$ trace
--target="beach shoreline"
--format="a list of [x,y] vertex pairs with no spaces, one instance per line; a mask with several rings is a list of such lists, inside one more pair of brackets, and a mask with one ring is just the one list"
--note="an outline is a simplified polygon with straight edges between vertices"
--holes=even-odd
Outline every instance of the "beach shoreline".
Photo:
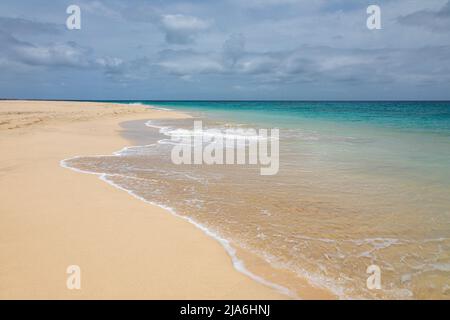
[[[31,101],[0,101],[0,112],[2,119],[0,146],[4,153],[0,161],[1,218],[0,299],[261,299],[284,299],[289,298],[233,269],[230,258],[221,245],[193,226],[159,208],[133,198],[126,193],[105,183],[93,175],[82,174],[60,167],[60,161],[77,155],[108,154],[123,148],[128,142],[120,136],[119,122],[131,120],[184,116],[177,113],[137,106],[117,105],[107,103]],[[81,270],[81,290],[68,290],[66,268],[71,265],[78,265]]]
[[[98,175],[101,179],[143,201],[151,204],[160,206],[176,216],[191,223],[222,245],[224,249],[229,255],[236,270],[248,276],[252,279],[294,299],[336,299],[340,295],[327,287],[320,284],[316,284],[307,276],[299,275],[288,268],[276,265],[267,258],[242,244],[238,239],[239,235],[235,234],[226,236],[213,226],[207,226],[196,220],[195,215],[191,215],[182,210],[178,211],[172,207],[167,207],[166,203],[168,199],[156,201],[150,196],[144,196],[137,194],[135,190],[116,184],[107,172],[99,171],[91,172],[88,168],[80,169],[76,161],[88,158],[97,158],[97,156],[82,157],[74,159],[67,159],[68,167],[75,170],[89,170],[80,172]],[[124,138],[132,143],[132,147],[127,147],[110,155],[102,156],[103,162],[112,157],[121,157],[128,153],[127,149],[136,150],[143,148],[155,148],[155,131],[159,131],[158,143],[164,144],[165,132],[166,128],[148,124],[154,122],[145,120],[135,120],[120,123],[122,129],[121,134]],[[198,121],[198,115],[193,113],[188,121]],[[171,110],[166,108],[157,108],[164,110]],[[180,119],[175,121],[182,121],[187,119]],[[148,158],[149,164],[153,161]]]

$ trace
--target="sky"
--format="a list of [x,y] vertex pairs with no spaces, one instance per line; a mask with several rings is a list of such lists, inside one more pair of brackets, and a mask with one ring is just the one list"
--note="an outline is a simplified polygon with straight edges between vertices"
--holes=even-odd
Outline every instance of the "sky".
[[[450,0],[152,0],[58,0],[1,0],[0,5],[0,98],[107,100],[450,100]],[[66,25],[67,9],[71,5],[79,5],[81,12],[81,30],[69,30]],[[381,8],[381,30],[370,30],[367,26],[367,7],[374,4]]]

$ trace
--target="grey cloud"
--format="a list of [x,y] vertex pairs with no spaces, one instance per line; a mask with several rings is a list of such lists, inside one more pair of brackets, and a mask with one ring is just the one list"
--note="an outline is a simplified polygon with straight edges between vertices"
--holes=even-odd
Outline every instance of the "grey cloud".
[[122,15],[119,11],[111,7],[111,3],[107,4],[104,4],[103,2],[95,0],[90,0],[80,3],[82,10],[92,14],[101,15],[109,18],[116,19],[121,19]]
[[97,58],[93,55],[93,50],[87,47],[80,45],[73,41],[60,42],[58,43],[36,44],[26,41],[22,41],[17,37],[40,35],[56,35],[62,33],[65,27],[64,24],[58,25],[58,24],[35,21],[22,18],[0,17],[0,58],[5,62],[13,62],[25,65],[37,67],[51,67],[55,68],[60,67],[85,69],[88,68],[98,68],[106,70],[110,70],[122,63],[120,59],[107,57]]
[[[0,4],[0,63],[1,67],[0,80],[9,86],[0,86],[0,95],[20,95],[25,91],[51,97],[56,92],[62,79],[70,85],[74,97],[88,98],[92,95],[108,97],[181,98],[253,98],[257,97],[301,99],[305,98],[332,99],[347,98],[353,93],[360,99],[397,98],[406,99],[413,98],[448,99],[450,84],[450,52],[448,40],[450,5],[447,0],[381,0],[377,2],[383,9],[383,31],[372,32],[366,28],[366,5],[370,4],[370,0],[248,0],[199,1],[195,0],[152,1],[132,0],[79,0],[82,11],[82,31],[67,31],[64,25],[66,17],[65,6],[48,0],[40,0],[27,6],[27,10],[18,1],[4,0]],[[34,81],[37,72],[48,81],[49,85],[44,87]],[[50,19],[61,24],[40,22]],[[232,90],[233,86],[252,91]],[[412,34],[409,25],[418,27]],[[270,93],[265,88],[273,88]]]
[[9,59],[25,64],[35,66],[60,66],[85,68],[92,65],[91,56],[91,51],[72,42],[45,45],[35,45],[28,42],[18,40],[14,37],[3,32],[0,32],[0,41],[4,47],[0,52]]
[[160,52],[158,62],[155,64],[165,71],[172,74],[180,76],[186,76],[200,74],[222,73],[226,70],[223,65],[219,55],[208,53],[201,53],[190,50],[165,50]]
[[33,21],[21,18],[16,18],[0,17],[0,41],[1,45],[0,50],[0,56],[5,60],[32,66],[38,66],[55,67],[59,66],[85,68],[93,65],[92,56],[92,50],[70,41],[61,43],[52,43],[44,45],[39,45],[26,41],[19,40],[17,36],[24,36],[41,34],[52,35],[60,33],[64,27],[56,24]]
[[209,28],[210,22],[201,19],[196,17],[180,14],[166,14],[161,16],[159,24],[161,28],[165,34],[165,38],[168,43],[175,44],[186,44],[193,43],[195,35]]
[[90,59],[90,50],[84,47],[80,46],[74,42],[68,42],[66,43],[52,44],[45,46],[35,46],[33,45],[19,46],[13,49],[18,54],[18,58],[23,62],[31,65],[52,66],[59,66],[77,68],[86,68],[91,66],[92,62]]
[[110,79],[116,82],[122,82],[122,83],[134,81],[144,81],[156,75],[158,71],[157,68],[158,66],[147,57],[142,57],[138,58],[125,61],[115,58],[106,58],[97,59],[97,63],[103,66],[102,67],[106,76]]
[[[224,75],[245,76],[255,82],[266,83],[327,83],[350,82],[356,85],[366,83],[373,83],[383,84],[397,81],[402,82],[422,83],[429,82],[444,83],[450,80],[450,46],[446,46],[412,49],[346,49],[323,46],[303,46],[291,51],[265,52],[246,52],[240,45],[230,51],[230,41],[226,40],[223,52],[210,53],[204,53],[191,50],[167,50],[160,53],[160,59],[157,65],[165,72],[182,77],[191,77],[209,74]],[[234,63],[231,64],[225,58],[231,53]],[[436,59],[427,59],[427,55],[433,55]]]
[[264,74],[278,72],[281,65],[284,59],[283,54],[257,53],[248,53],[241,57],[232,70],[238,73],[251,75]]
[[95,63],[99,66],[103,68],[104,68],[106,74],[121,74],[123,71],[125,63],[122,59],[119,58],[106,56],[106,57],[95,58]]
[[25,35],[48,34],[55,34],[59,33],[63,30],[64,24],[59,25],[51,23],[40,22],[36,21],[29,20],[22,18],[0,17],[0,30],[6,33],[14,35]]
[[147,4],[142,4],[138,6],[129,6],[122,10],[120,14],[123,18],[130,22],[151,23],[155,24],[159,22],[162,14],[161,10],[151,5]]
[[211,21],[191,15],[176,13],[166,13],[165,10],[153,6],[148,4],[144,4],[137,7],[129,7],[122,11],[122,17],[129,21],[144,23],[150,23],[158,27],[164,34],[166,42],[170,44],[185,45],[195,43],[195,37],[200,33],[210,28],[211,24]]
[[239,33],[240,34],[233,34],[224,42],[223,47],[223,56],[225,63],[231,65],[229,66],[234,66],[239,58],[245,53],[245,46],[246,40],[244,35]]
[[75,42],[71,41],[60,43],[52,43],[44,45],[38,45],[28,42],[19,40],[13,36],[4,32],[0,32],[0,43],[2,43],[0,50],[0,58],[17,63],[35,67],[72,68],[82,69],[97,68],[111,73],[115,68],[119,68],[123,62],[121,59],[110,57],[95,57],[92,49],[87,47],[81,46]]
[[408,15],[401,16],[397,19],[400,24],[408,26],[418,26],[428,28],[434,31],[439,31],[448,32],[450,25],[450,1],[448,1],[441,9],[437,11],[427,10],[423,10],[417,11]]

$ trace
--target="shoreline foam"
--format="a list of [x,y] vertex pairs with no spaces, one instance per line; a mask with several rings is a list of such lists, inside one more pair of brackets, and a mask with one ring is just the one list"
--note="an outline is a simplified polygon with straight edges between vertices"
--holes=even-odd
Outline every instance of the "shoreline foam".
[[[149,198],[138,195],[132,190],[122,186],[112,181],[107,177],[119,177],[135,179],[140,179],[135,177],[120,174],[116,174],[98,171],[92,171],[78,168],[67,163],[73,160],[85,158],[98,158],[116,156],[123,156],[123,153],[130,149],[139,148],[150,146],[154,146],[156,144],[145,144],[145,142],[141,145],[130,145],[123,148],[108,155],[90,155],[78,156],[67,159],[61,160],[61,166],[79,172],[98,176],[100,179],[148,204],[159,206],[178,218],[182,218],[195,226],[201,230],[207,235],[222,245],[226,253],[230,256],[233,265],[235,269],[255,281],[274,289],[290,298],[299,299],[303,297],[301,290],[297,293],[281,284],[277,283],[276,279],[266,279],[267,272],[255,272],[250,270],[242,258],[247,258],[246,252],[241,252],[245,255],[239,259],[237,252],[242,251],[245,247],[235,248],[231,245],[232,238],[227,239],[203,225],[190,216],[177,213],[176,210],[163,203],[153,201]],[[305,286],[320,290],[330,292],[329,295],[324,295],[328,300],[332,296],[337,297],[341,296],[336,291],[327,286],[323,286],[323,283],[313,281],[311,277],[298,275],[299,279],[305,280],[308,284]],[[158,129],[162,129],[167,127],[149,125],[152,120],[142,120],[143,124],[148,127]],[[277,269],[269,260],[261,259],[272,268]],[[310,297],[316,297],[321,295],[315,294],[305,293],[305,298]],[[161,134],[166,135],[165,133],[160,131]],[[249,253],[253,254],[250,249]]]
[[[199,230],[161,209],[138,200],[90,175],[76,173],[60,166],[61,159],[67,159],[76,154],[110,153],[127,143],[118,133],[118,122],[164,116],[168,112],[106,103],[1,101],[0,111],[14,114],[18,124],[26,111],[31,124],[7,130],[0,138],[0,146],[5,153],[0,162],[1,173],[0,186],[4,199],[0,204],[0,241],[3,248],[0,252],[0,298],[7,299],[252,299],[286,299],[286,297],[235,270],[222,246]],[[66,289],[66,267],[78,263],[82,270],[82,291]],[[35,117],[43,119],[37,123],[32,122]]]
[[[236,249],[232,247],[230,241],[220,236],[190,217],[178,214],[174,209],[165,205],[150,201],[136,194],[131,190],[126,189],[107,179],[110,174],[104,173],[99,173],[78,169],[67,165],[65,162],[84,157],[82,156],[77,156],[70,158],[61,160],[60,165],[65,168],[79,173],[96,175],[101,180],[111,185],[148,204],[159,207],[176,217],[184,220],[193,225],[211,238],[220,243],[226,252],[230,256],[234,268],[239,272],[247,276],[253,280],[277,291],[282,294],[295,299],[300,299],[297,295],[283,286],[271,282],[249,271],[242,260],[237,257],[236,253]],[[113,153],[115,155],[124,149],[132,148],[137,146],[129,146]],[[102,157],[106,155],[97,155],[89,157]]]

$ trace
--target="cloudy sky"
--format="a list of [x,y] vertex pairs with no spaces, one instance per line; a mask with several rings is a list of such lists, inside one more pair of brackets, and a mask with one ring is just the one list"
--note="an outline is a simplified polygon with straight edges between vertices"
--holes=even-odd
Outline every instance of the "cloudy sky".
[[[289,99],[293,100],[402,99],[450,99],[450,0],[444,0],[213,0],[32,0],[1,0],[0,8],[0,98],[107,99]],[[366,25],[367,16],[366,9],[371,3],[381,6],[382,30],[369,30]],[[81,30],[66,29],[67,7],[74,4],[81,8]]]

